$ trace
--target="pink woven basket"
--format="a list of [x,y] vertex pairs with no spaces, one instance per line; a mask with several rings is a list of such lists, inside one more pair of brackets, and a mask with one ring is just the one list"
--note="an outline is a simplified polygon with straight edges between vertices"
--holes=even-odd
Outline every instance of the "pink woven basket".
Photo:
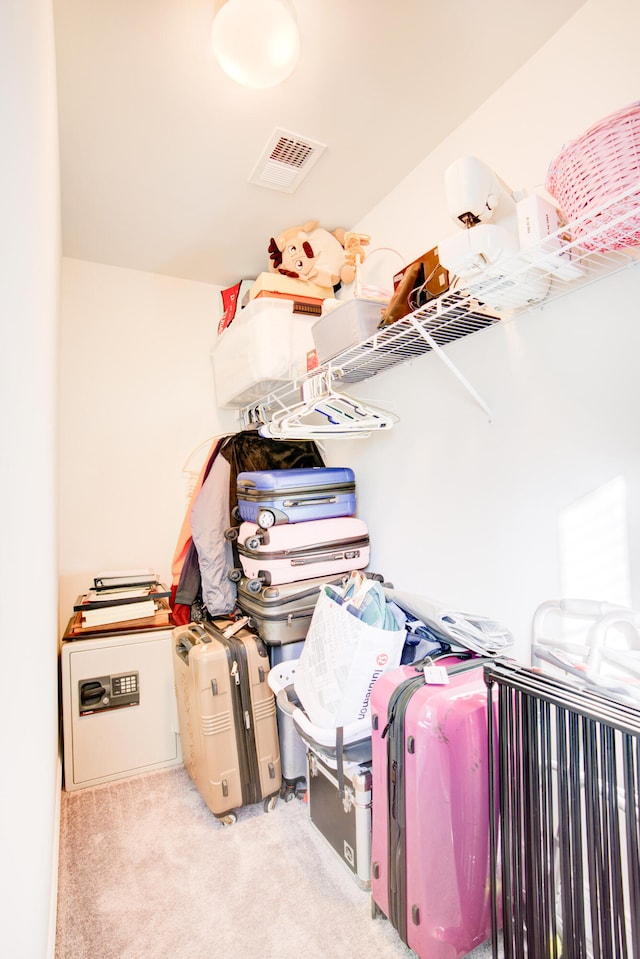
[[547,190],[555,199],[577,243],[585,250],[603,253],[640,245],[640,100],[600,121],[580,137],[564,146],[557,158],[550,164],[545,184]]

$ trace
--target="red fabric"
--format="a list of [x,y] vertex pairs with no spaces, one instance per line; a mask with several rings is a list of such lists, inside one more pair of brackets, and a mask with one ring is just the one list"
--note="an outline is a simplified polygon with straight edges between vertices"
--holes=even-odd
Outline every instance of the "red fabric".
[[177,582],[171,586],[169,602],[172,611],[171,616],[174,624],[178,626],[190,624],[191,619],[191,610],[189,606],[175,603],[175,597],[178,586]]
[[235,316],[237,308],[237,302],[241,287],[241,280],[238,283],[231,287],[222,291],[221,294],[223,305],[223,313],[218,326],[218,335],[220,335],[231,323]]

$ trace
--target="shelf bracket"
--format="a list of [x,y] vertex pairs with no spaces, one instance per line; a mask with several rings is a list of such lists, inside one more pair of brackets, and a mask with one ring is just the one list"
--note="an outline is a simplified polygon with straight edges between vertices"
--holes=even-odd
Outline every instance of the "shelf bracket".
[[424,338],[431,348],[458,380],[486,414],[490,423],[492,420],[492,414],[490,409],[474,388],[448,357],[442,348],[438,345],[430,334],[424,329],[412,314],[408,318],[411,324],[419,335]]

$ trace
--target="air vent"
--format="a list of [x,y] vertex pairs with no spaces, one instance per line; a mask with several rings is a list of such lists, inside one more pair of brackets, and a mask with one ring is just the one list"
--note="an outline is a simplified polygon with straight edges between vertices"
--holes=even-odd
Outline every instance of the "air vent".
[[284,130],[275,130],[270,140],[249,179],[251,183],[288,193],[294,192],[325,149],[326,145]]

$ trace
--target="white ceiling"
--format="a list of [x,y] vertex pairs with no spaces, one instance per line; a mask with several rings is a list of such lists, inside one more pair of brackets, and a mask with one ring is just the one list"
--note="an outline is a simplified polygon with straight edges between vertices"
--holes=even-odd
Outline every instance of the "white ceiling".
[[[65,256],[226,286],[268,269],[268,239],[288,227],[316,218],[325,228],[352,227],[556,31],[585,0],[301,0],[293,0],[301,35],[301,58],[295,71],[278,89],[251,91],[226,78],[209,52],[214,0],[54,0],[60,131],[63,249]],[[294,194],[287,194],[247,182],[276,127],[328,146]]]

